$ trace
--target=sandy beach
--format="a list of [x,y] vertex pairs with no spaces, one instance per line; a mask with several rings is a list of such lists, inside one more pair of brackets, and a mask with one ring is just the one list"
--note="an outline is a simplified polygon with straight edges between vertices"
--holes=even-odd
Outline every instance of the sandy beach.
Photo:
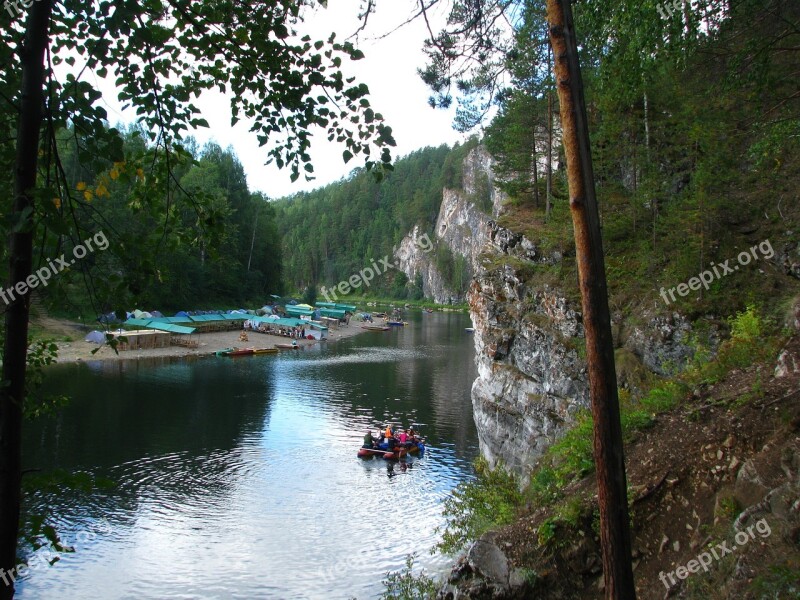
[[[239,341],[241,330],[192,334],[191,339],[199,343],[198,348],[190,348],[175,346],[142,350],[140,349],[116,352],[112,348],[84,341],[85,333],[73,333],[71,337],[77,337],[76,341],[58,342],[58,356],[57,363],[67,363],[83,361],[114,361],[161,357],[183,357],[208,355],[218,350],[230,347],[245,348],[272,348],[276,344],[292,342],[291,338],[248,331],[248,342]],[[329,337],[327,341],[297,340],[298,345],[303,346],[318,344],[329,344],[367,331],[361,328],[361,323],[353,321],[351,324],[329,331]],[[91,352],[99,347],[96,353]]]

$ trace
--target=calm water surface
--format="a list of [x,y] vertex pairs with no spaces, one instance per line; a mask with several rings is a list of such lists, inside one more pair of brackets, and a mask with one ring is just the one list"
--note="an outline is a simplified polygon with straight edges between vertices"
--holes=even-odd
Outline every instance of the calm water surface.
[[[47,386],[74,399],[57,418],[31,424],[25,434],[25,468],[81,470],[114,480],[112,489],[91,492],[41,492],[27,501],[27,512],[47,511],[60,536],[77,548],[51,567],[38,568],[23,579],[18,599],[260,598],[377,598],[387,571],[401,569],[406,553],[419,552],[417,563],[436,573],[448,567],[449,558],[427,553],[439,537],[433,531],[442,523],[441,502],[455,485],[471,475],[470,463],[478,452],[469,392],[475,373],[469,318],[464,315],[411,313],[409,327],[384,333],[367,332],[351,339],[273,356],[73,365],[55,368]],[[375,430],[389,419],[406,427],[412,422],[428,440],[429,452],[404,464],[355,458],[366,428]]]

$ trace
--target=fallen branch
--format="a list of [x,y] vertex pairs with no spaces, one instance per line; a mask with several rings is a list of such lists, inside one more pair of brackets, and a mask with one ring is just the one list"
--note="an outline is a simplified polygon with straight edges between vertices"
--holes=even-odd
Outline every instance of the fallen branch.
[[792,396],[800,392],[800,387],[782,397],[776,399],[770,402],[762,404],[755,404],[753,405],[762,409],[762,410],[767,407],[787,399]]
[[636,504],[648,498],[654,494],[664,483],[669,475],[669,471],[666,471],[659,481],[654,484],[650,486],[641,494],[633,500],[633,504]]

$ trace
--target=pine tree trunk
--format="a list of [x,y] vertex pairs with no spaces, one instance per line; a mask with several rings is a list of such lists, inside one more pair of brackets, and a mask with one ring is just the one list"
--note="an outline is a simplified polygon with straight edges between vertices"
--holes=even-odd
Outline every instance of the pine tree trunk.
[[533,134],[534,142],[532,155],[533,159],[533,176],[534,190],[533,188],[534,196],[534,205],[538,208],[540,204],[540,199],[538,179],[539,179],[538,172],[538,156],[536,147],[535,142],[536,129],[534,125]]
[[570,0],[547,0],[547,14],[555,60],[555,74],[560,104],[563,145],[565,149],[571,209],[575,234],[576,256],[581,293],[594,431],[593,444],[597,483],[605,595],[607,599],[628,600],[636,598],[632,569],[627,489],[610,317],[599,216],[596,198],[587,119]]
[[[548,108],[547,112],[548,124],[547,154],[546,163],[546,220],[549,220],[551,208],[552,190],[552,157],[553,135],[553,101],[551,91],[548,86],[547,96],[548,102]],[[551,66],[551,48],[548,48],[548,72],[550,72]]]
[[[18,224],[9,236],[10,264],[7,290],[31,276],[32,265],[34,189],[36,185],[37,164],[42,117],[44,75],[43,61],[53,0],[34,2],[30,9],[23,46],[21,50],[22,86],[16,144],[16,167],[14,175],[14,200],[11,217]],[[22,297],[15,293],[15,298],[8,307],[5,318],[5,337],[3,355],[3,385],[0,389],[0,569],[10,580],[15,578],[17,543],[20,513],[21,457],[21,434],[25,384],[29,309],[29,294]],[[0,599],[13,598],[14,586],[1,583],[0,588]]]

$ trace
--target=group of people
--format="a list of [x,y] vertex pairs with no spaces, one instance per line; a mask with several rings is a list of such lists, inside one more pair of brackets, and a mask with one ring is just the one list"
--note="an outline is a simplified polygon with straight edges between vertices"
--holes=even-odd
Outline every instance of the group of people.
[[392,451],[397,447],[406,448],[410,448],[421,441],[412,427],[406,430],[400,428],[396,433],[391,423],[387,424],[385,429],[380,430],[377,438],[374,437],[371,430],[368,430],[364,437],[363,448],[378,449]]
[[277,326],[266,323],[257,323],[247,320],[244,324],[244,329],[261,333],[277,335],[294,339],[306,339],[306,331],[305,327],[295,327]]

